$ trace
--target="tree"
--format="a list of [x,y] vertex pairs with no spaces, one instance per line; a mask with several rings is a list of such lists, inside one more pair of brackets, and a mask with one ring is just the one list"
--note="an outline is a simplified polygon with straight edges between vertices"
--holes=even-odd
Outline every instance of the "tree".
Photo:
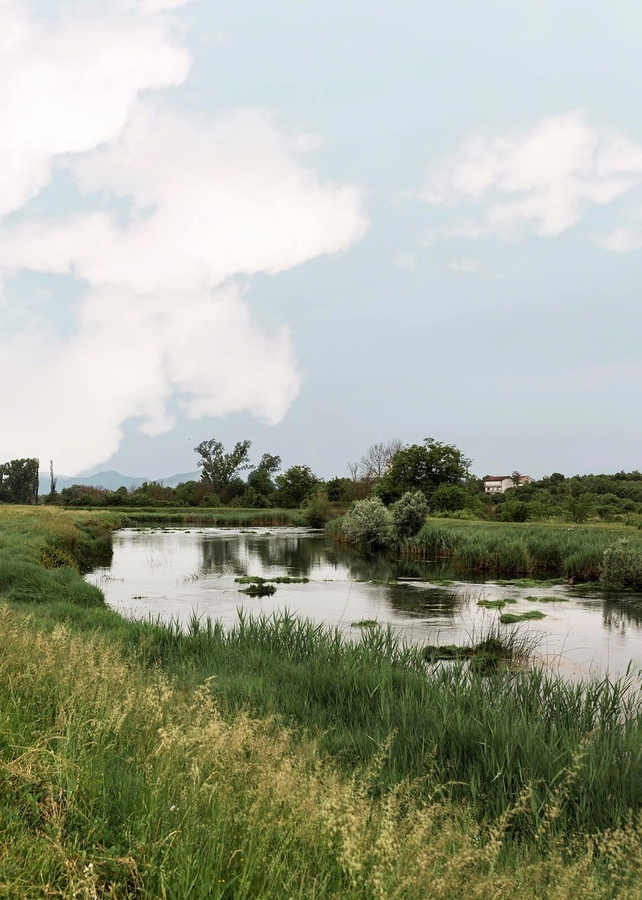
[[288,508],[299,508],[309,496],[319,480],[306,465],[299,465],[291,467],[283,473],[277,476],[276,481],[277,486],[276,499],[278,506]]
[[38,500],[39,480],[39,460],[35,458],[27,458],[23,459],[15,459],[0,465],[0,501],[19,504],[36,504]]
[[252,488],[256,495],[266,498],[270,497],[276,489],[274,481],[274,477],[281,467],[281,456],[265,453],[254,471],[250,473],[247,480],[248,488]]
[[511,473],[511,480],[515,488],[520,486],[522,477],[523,477],[522,473],[516,470]]
[[403,442],[399,439],[393,439],[387,443],[379,442],[370,446],[360,461],[360,470],[365,478],[372,480],[381,478],[388,469],[395,454],[405,446]]
[[221,493],[240,471],[252,468],[248,457],[251,441],[247,440],[236,443],[233,450],[225,454],[223,444],[214,439],[201,442],[194,450],[201,458],[198,463],[198,467],[202,469],[201,480],[207,483],[214,492]]
[[398,499],[406,492],[419,490],[429,497],[434,490],[443,484],[463,484],[472,461],[464,456],[456,446],[436,441],[430,437],[424,440],[424,446],[415,444],[404,448],[395,453],[388,470],[383,476],[375,489],[384,502],[391,503]]

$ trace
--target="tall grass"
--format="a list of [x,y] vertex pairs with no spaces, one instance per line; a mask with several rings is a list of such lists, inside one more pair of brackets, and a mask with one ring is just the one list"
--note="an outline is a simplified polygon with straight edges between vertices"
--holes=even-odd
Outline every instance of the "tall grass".
[[224,508],[201,509],[197,508],[141,509],[124,508],[118,512],[123,522],[132,522],[138,524],[162,524],[242,527],[246,526],[250,527],[298,525],[305,524],[302,511],[298,509],[250,509],[223,507]]
[[[599,581],[602,572],[604,553],[624,532],[592,526],[565,526],[476,523],[472,525],[458,523],[436,524],[429,522],[413,537],[406,540],[400,549],[403,554],[422,559],[448,559],[453,569],[462,572],[490,574],[500,576],[533,576],[557,575],[567,580],[578,581]],[[642,550],[642,542],[638,534],[632,532],[632,540]]]
[[[426,755],[422,782],[403,781],[381,796],[371,790],[389,751],[385,741],[359,776],[346,777],[325,757],[317,735],[296,739],[280,719],[222,714],[210,681],[189,692],[157,669],[140,669],[100,639],[79,636],[60,626],[48,635],[26,626],[24,616],[0,609],[0,769],[2,849],[0,856],[0,885],[4,896],[300,898],[516,897],[555,896],[637,896],[642,830],[636,820],[594,837],[590,844],[570,837],[563,847],[551,837],[568,794],[574,793],[583,749],[560,775],[535,823],[537,840],[529,849],[506,840],[515,822],[534,820],[532,788],[527,787],[498,819],[488,810],[485,825],[474,820],[465,804],[448,802],[449,784],[436,781],[433,752]],[[274,630],[248,623],[259,643],[273,642]],[[294,644],[309,645],[311,634],[289,624]],[[483,781],[496,777],[492,768]]]

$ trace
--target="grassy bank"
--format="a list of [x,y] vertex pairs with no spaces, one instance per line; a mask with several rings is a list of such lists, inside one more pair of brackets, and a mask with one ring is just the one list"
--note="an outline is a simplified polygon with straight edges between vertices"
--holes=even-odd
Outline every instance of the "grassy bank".
[[[112,515],[117,515],[120,521],[144,525],[162,524],[179,525],[198,525],[216,527],[239,527],[300,526],[305,524],[301,509],[247,509],[228,507],[205,509],[178,507],[174,508],[144,508],[136,509],[124,507],[120,509],[114,506]],[[97,515],[110,514],[101,509]]]
[[48,510],[0,509],[0,568],[18,561],[24,568],[0,584],[0,778],[2,782],[0,896],[239,897],[427,897],[639,896],[642,859],[642,716],[636,687],[603,683],[571,685],[537,671],[480,677],[463,664],[427,668],[421,652],[401,647],[388,632],[367,628],[359,645],[347,644],[337,633],[291,619],[242,621],[230,633],[211,623],[195,621],[187,634],[174,627],[126,622],[105,607],[99,592],[84,583],[73,567],[48,568],[53,547],[86,556],[93,540],[96,551],[112,523]]
[[[603,576],[605,551],[621,540],[625,540],[642,568],[642,533],[639,529],[621,525],[574,525],[470,522],[431,518],[414,537],[407,538],[395,549],[403,555],[420,560],[447,560],[453,572],[500,577],[544,577],[557,576],[566,581],[585,582],[598,582]],[[337,519],[326,526],[328,533],[337,540],[344,540],[343,519]]]

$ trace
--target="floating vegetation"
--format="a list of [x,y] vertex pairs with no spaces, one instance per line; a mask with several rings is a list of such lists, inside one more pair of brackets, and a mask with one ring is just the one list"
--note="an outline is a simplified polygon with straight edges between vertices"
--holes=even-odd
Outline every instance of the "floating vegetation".
[[516,604],[517,600],[510,598],[503,598],[505,599],[490,600],[486,600],[482,599],[477,602],[477,606],[488,609],[503,609],[505,605],[510,604]]
[[266,581],[277,584],[286,584],[305,583],[309,583],[310,579],[308,577],[288,576],[277,576],[277,577],[266,579]]
[[553,596],[528,596],[524,599],[531,602],[549,603],[558,602],[568,602],[569,598],[565,597]]
[[242,576],[234,578],[236,583],[245,584],[251,584],[260,585],[268,583],[278,584],[309,583],[310,579],[306,577],[290,576],[279,576],[267,578],[259,576]]
[[251,597],[260,597],[271,596],[276,593],[276,588],[274,585],[265,583],[259,584],[255,583],[246,588],[241,588],[239,591]]
[[495,583],[501,586],[512,586],[522,588],[548,587],[560,584],[559,579],[544,579],[522,578],[517,578],[513,579],[498,579],[493,583]]
[[505,613],[501,614],[499,619],[502,624],[513,624],[524,621],[543,619],[547,615],[539,610],[533,610],[523,613]]
[[376,620],[368,619],[358,621],[350,623],[352,627],[369,628],[378,627],[380,623]]

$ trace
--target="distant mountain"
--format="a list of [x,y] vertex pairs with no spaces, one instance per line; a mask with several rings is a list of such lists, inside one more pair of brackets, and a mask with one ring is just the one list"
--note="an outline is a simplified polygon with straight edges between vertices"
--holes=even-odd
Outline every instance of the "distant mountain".
[[[154,479],[124,475],[115,471],[105,471],[86,476],[56,476],[58,491],[75,484],[84,485],[113,490],[125,485],[128,489],[139,487],[146,481],[155,480],[169,487],[176,487],[179,483],[191,480],[199,481],[202,473],[199,471],[173,475],[166,478]],[[39,494],[48,494],[50,489],[50,475],[41,472],[39,479]]]

